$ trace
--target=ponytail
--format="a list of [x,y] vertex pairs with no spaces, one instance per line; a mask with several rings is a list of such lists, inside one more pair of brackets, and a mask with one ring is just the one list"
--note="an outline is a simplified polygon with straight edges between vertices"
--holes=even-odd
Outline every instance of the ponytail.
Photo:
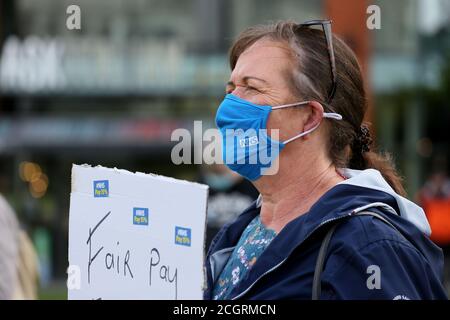
[[394,190],[398,194],[402,196],[406,196],[406,192],[403,186],[402,181],[402,177],[397,173],[391,154],[386,152],[384,153],[378,153],[370,151],[364,153],[363,156],[365,163],[365,168],[373,168],[377,170],[381,173],[384,178]]
[[370,134],[369,128],[366,124],[362,124],[358,130],[351,146],[351,157],[349,163],[350,168],[362,170],[370,168],[377,169],[398,195],[406,196],[406,192],[402,183],[402,179],[396,171],[391,154],[387,153],[378,153],[374,151],[371,151],[372,140]]

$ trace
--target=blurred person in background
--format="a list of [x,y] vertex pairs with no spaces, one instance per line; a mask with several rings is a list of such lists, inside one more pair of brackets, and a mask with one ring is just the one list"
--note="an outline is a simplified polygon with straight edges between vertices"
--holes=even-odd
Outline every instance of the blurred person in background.
[[[223,157],[228,167],[252,182],[260,194],[259,198],[232,223],[225,226],[213,240],[206,259],[207,287],[204,293],[206,299],[447,299],[442,283],[443,265],[442,250],[429,239],[430,228],[423,209],[407,199],[401,180],[388,156],[376,152],[371,144],[370,132],[363,120],[368,105],[359,63],[352,51],[341,39],[331,34],[331,21],[321,20],[299,24],[289,21],[252,27],[241,33],[230,50],[231,77],[226,87],[227,95],[217,110],[216,123],[224,138]],[[270,161],[249,161],[251,156],[261,155],[261,147]],[[227,154],[239,155],[228,160]]]
[[37,256],[32,243],[25,231],[21,229],[13,210],[4,198],[0,194],[0,300],[21,299],[25,299],[29,300],[37,298],[38,274],[38,264]]
[[209,186],[208,209],[208,214],[206,247],[209,246],[213,237],[225,224],[235,220],[240,213],[241,213],[255,201],[258,196],[258,192],[250,182],[231,170],[222,164],[212,164],[214,165],[202,166],[201,181]]

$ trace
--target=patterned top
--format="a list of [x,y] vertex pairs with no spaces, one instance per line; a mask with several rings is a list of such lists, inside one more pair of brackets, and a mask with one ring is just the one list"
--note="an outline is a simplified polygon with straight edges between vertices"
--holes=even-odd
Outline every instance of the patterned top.
[[266,228],[261,221],[259,214],[258,216],[251,221],[242,234],[238,243],[215,284],[213,292],[213,300],[222,300],[231,299],[230,293],[243,277],[244,278],[260,256],[277,234],[274,230]]

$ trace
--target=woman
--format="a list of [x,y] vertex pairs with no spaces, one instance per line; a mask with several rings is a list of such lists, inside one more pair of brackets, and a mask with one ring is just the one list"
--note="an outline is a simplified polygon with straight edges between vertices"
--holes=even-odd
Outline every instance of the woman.
[[225,226],[213,240],[206,260],[207,278],[205,299],[446,299],[441,282],[443,260],[442,251],[429,240],[430,229],[422,209],[406,199],[400,179],[387,156],[372,151],[369,131],[363,121],[367,105],[360,68],[352,51],[338,38],[331,35],[331,21],[314,21],[299,25],[289,21],[247,29],[239,36],[230,51],[231,76],[226,89],[227,95],[217,111],[216,122],[224,138],[223,155],[226,165],[251,181],[261,196],[232,223]]

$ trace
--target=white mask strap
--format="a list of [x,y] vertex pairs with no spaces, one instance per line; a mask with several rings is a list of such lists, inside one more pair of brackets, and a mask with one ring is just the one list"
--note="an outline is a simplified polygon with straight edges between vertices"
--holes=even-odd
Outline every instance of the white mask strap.
[[[302,101],[304,102],[300,102],[289,104],[278,106],[272,107],[272,110],[280,109],[285,108],[291,107],[298,106],[306,105],[310,103],[310,101]],[[342,120],[342,116],[340,114],[336,113],[325,113],[324,111],[323,116],[324,118],[328,118],[338,120]]]
[[300,102],[294,103],[278,106],[276,106],[272,107],[272,110],[286,108],[296,106],[306,105],[310,103],[310,101],[303,101],[305,102]]
[[[308,134],[312,132],[316,129],[318,128],[321,123],[320,121],[316,126],[297,135],[282,142],[285,144],[287,144],[292,141]],[[323,118],[328,118],[336,120],[342,120],[342,116],[340,114],[336,113],[323,113]]]
[[336,113],[323,113],[323,117],[326,118],[337,120],[342,120],[342,116],[340,114]]

